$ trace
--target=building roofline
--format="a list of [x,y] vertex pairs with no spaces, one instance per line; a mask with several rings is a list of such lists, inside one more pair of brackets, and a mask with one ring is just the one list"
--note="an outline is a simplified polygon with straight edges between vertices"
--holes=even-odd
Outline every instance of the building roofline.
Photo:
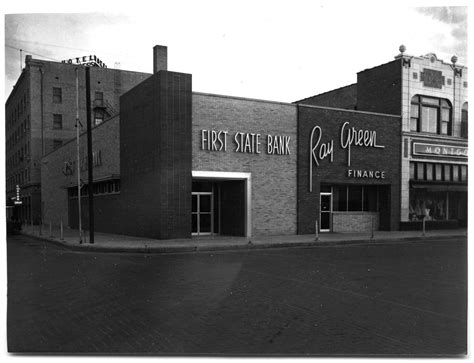
[[230,99],[234,99],[248,101],[275,104],[292,106],[296,106],[296,105],[292,103],[286,102],[267,100],[260,99],[235,96],[216,94],[211,93],[195,92],[193,90],[192,94],[195,95],[214,97]]
[[400,62],[400,58],[397,58],[393,60],[379,65],[367,68],[362,70],[358,72],[356,73],[358,74],[367,71],[382,67],[383,67],[389,64],[397,62]]
[[389,114],[380,113],[367,111],[354,110],[350,109],[337,108],[324,106],[320,106],[304,104],[298,104],[295,106],[302,107],[308,107],[312,108],[325,109],[341,111],[353,113],[363,114],[367,114],[379,116],[385,116],[397,118],[401,118],[401,115]]
[[291,106],[300,107],[307,107],[332,110],[348,112],[362,114],[366,114],[382,116],[386,116],[398,118],[401,118],[401,115],[387,114],[373,112],[348,109],[339,108],[323,106],[319,106],[304,104],[286,103],[284,102],[272,101],[257,99],[239,97],[223,95],[197,92],[193,92],[193,95],[199,95],[215,97],[231,99],[243,100],[261,102],[273,104],[287,105]]
[[354,83],[344,86],[331,90],[311,96],[307,97],[303,99],[292,102],[293,103],[295,104],[312,98],[315,97],[320,96],[331,93],[332,92],[355,86],[357,86],[357,83]]
[[7,105],[10,101],[10,100],[18,89],[18,87],[22,80],[25,76],[26,72],[26,67],[24,67],[20,75],[17,80],[13,86],[12,90],[11,90],[9,95],[6,100],[5,105]]

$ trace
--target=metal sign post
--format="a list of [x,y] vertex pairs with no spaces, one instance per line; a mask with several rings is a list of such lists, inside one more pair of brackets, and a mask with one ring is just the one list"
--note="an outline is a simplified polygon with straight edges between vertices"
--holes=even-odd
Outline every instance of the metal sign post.
[[89,243],[92,244],[94,243],[94,210],[93,187],[93,166],[92,143],[91,107],[90,86],[90,67],[86,66],[85,68],[86,78],[86,101],[87,123],[87,130],[88,170],[88,189],[89,211],[89,230],[90,234]]
[[78,208],[78,219],[79,239],[79,243],[82,244],[82,222],[81,199],[81,189],[80,166],[80,127],[81,125],[79,119],[79,87],[78,72],[78,68],[76,68],[76,140],[77,146],[76,144],[77,150],[77,176]]
[[318,242],[319,240],[319,234],[318,221],[316,218],[315,223],[315,241]]

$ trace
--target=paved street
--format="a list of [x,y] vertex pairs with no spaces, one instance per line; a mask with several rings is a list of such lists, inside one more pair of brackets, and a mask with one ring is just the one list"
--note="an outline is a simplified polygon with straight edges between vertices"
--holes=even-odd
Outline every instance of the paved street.
[[73,251],[24,236],[15,236],[8,239],[8,344],[9,352],[110,353],[201,354],[236,354],[259,355],[284,354],[413,355],[462,354],[466,352],[467,318],[467,245],[465,238],[409,242],[386,242],[379,244],[297,248],[169,254],[109,253]]

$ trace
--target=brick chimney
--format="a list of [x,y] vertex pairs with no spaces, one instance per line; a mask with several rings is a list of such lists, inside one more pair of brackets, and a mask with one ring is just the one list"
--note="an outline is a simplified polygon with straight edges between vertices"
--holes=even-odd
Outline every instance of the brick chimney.
[[165,46],[156,45],[153,49],[153,73],[156,73],[161,70],[167,70],[167,47]]

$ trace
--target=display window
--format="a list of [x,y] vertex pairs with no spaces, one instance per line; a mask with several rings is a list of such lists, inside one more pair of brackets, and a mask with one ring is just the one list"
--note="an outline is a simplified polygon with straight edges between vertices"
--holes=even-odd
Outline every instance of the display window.
[[377,186],[357,185],[343,185],[327,186],[321,185],[321,192],[330,193],[332,189],[332,210],[336,212],[353,212],[357,211],[374,212],[378,212],[378,190]]
[[424,219],[427,221],[437,221],[456,220],[461,221],[467,219],[467,192],[434,191],[427,188],[410,188],[410,196],[409,217],[410,221],[420,221]]

